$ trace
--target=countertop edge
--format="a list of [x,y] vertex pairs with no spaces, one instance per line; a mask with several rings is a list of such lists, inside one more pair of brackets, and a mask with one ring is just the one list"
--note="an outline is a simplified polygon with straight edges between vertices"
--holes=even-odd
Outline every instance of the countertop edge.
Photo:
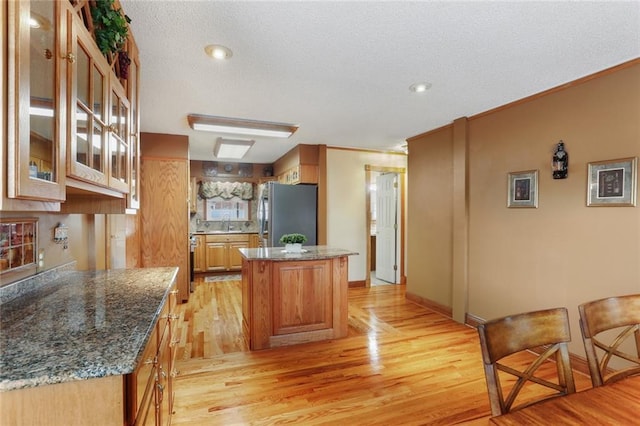
[[[162,285],[166,284],[161,297],[154,297],[159,302],[152,315],[148,310],[143,321],[150,321],[140,326],[137,339],[130,335],[122,336],[130,346],[119,359],[120,365],[116,362],[102,362],[89,359],[97,354],[95,352],[87,355],[86,359],[80,360],[76,368],[71,365],[64,366],[59,373],[47,369],[41,374],[36,374],[31,377],[19,378],[1,378],[0,383],[0,392],[4,392],[82,380],[86,380],[119,375],[125,375],[133,373],[141,360],[142,356],[160,316],[163,307],[167,302],[171,289],[177,279],[178,267],[166,267],[164,268],[137,268],[138,272],[145,269],[153,269],[166,275],[162,279]],[[66,280],[71,274],[82,278],[89,271],[77,271],[64,274]],[[68,285],[61,280],[56,283],[54,279],[53,286],[61,286]],[[107,271],[95,271],[96,275],[111,272]],[[96,351],[99,356],[107,352]],[[52,284],[46,282],[42,287]],[[2,367],[6,369],[5,360]],[[7,343],[3,339],[3,344]]]

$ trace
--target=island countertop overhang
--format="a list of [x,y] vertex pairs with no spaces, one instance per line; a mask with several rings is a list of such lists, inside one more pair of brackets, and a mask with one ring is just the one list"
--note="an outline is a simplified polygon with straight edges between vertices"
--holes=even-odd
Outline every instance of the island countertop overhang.
[[303,252],[299,253],[288,252],[284,250],[284,247],[250,248],[238,248],[239,251],[245,259],[250,260],[288,261],[297,260],[321,260],[354,255],[359,255],[355,251],[327,246],[303,246]]

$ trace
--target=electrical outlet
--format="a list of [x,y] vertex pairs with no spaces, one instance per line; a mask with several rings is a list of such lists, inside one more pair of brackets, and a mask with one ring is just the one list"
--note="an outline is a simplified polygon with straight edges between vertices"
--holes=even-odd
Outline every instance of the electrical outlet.
[[45,253],[44,249],[40,249],[38,255],[38,267],[39,269],[43,269],[45,265],[45,261],[44,263],[45,257]]

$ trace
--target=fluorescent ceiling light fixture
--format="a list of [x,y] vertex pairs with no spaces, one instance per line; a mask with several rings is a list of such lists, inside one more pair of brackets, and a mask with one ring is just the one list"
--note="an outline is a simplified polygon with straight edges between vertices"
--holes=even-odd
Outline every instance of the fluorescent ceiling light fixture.
[[226,133],[242,135],[289,138],[299,127],[290,124],[251,120],[194,114],[189,114],[187,118],[191,128],[195,130],[207,131],[217,133]]
[[221,60],[230,59],[233,55],[231,49],[221,45],[207,45],[204,49],[206,54],[212,58]]
[[216,158],[235,159],[239,159],[243,157],[255,142],[252,140],[228,139],[218,138],[214,147],[214,154]]

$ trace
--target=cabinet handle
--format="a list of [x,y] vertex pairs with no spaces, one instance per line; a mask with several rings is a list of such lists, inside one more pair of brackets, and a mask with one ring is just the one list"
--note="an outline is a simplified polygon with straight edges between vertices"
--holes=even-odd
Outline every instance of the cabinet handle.
[[168,317],[170,320],[175,320],[179,319],[180,316],[177,314],[169,314]]
[[158,384],[157,387],[158,387],[159,395],[159,406],[162,403],[163,399],[164,386],[162,384]]
[[117,130],[118,130],[116,126],[114,124],[110,124],[107,128],[107,131],[118,134]]
[[170,342],[170,346],[172,347],[180,343],[180,339],[176,339],[178,340],[173,340]]
[[65,59],[70,63],[75,63],[76,59],[75,55],[74,54],[69,52],[65,55],[60,56],[62,57],[60,58]]
[[179,292],[179,290],[177,289],[170,291],[170,295],[171,294],[177,295]]
[[148,358],[142,363],[146,365],[151,364],[153,363],[153,359],[152,358]]
[[173,378],[177,377],[180,373],[179,370],[174,369],[170,374],[172,378]]

